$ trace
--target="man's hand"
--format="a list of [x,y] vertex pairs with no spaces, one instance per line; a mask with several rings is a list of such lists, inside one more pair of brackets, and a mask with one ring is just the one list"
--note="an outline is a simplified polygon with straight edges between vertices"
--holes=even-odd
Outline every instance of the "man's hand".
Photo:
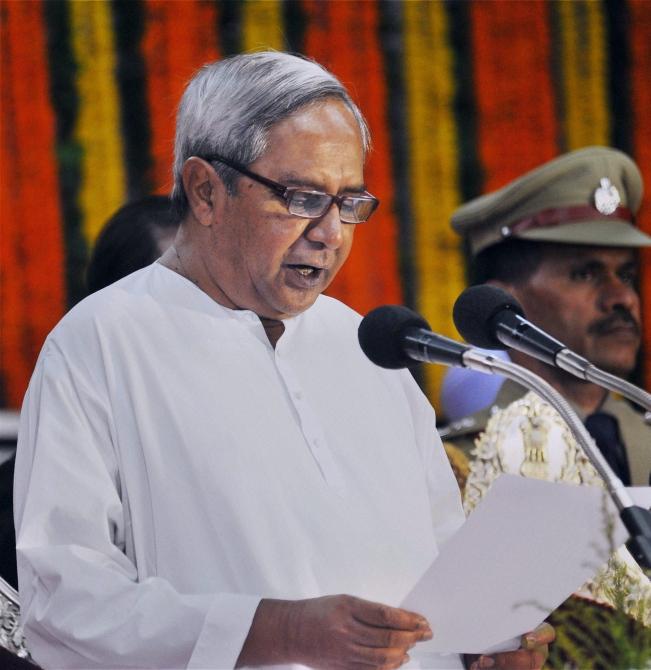
[[540,670],[543,666],[549,653],[548,646],[555,638],[555,630],[549,623],[543,623],[533,631],[523,636],[520,649],[509,652],[501,652],[490,655],[471,656],[465,654],[465,660],[470,670],[481,670],[491,668],[495,670]]
[[237,663],[237,667],[289,663],[299,663],[315,668],[363,668],[369,670],[376,668],[386,670],[397,668],[408,660],[408,650],[418,642],[433,637],[427,622],[422,616],[403,610],[345,595],[337,595],[297,601],[261,600]]

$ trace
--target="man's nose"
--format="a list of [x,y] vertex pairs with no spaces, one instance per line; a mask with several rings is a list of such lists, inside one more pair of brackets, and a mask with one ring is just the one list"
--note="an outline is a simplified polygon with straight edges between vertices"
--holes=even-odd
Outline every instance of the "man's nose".
[[339,209],[337,204],[334,200],[331,205],[324,215],[309,222],[305,234],[309,241],[318,242],[331,249],[337,249],[342,245],[344,237],[343,226],[352,224],[346,224],[341,221]]

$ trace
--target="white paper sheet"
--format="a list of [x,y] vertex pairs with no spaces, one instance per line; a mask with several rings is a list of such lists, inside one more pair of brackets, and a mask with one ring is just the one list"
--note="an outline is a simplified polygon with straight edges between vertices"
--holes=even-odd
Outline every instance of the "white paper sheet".
[[461,528],[442,548],[441,552],[401,606],[422,614],[429,620],[434,636],[432,640],[418,645],[423,651],[481,653],[532,630],[554,609],[597,572],[606,561],[612,550],[623,543],[628,536],[615,514],[614,546],[609,543],[606,531],[608,514],[614,510],[605,491],[600,488],[549,482],[503,474],[494,482],[489,491]]

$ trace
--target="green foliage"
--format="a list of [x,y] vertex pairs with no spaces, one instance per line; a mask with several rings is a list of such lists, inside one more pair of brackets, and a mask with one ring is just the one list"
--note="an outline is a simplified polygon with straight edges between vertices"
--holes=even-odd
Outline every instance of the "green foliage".
[[565,670],[626,670],[651,668],[651,627],[641,623],[649,618],[651,604],[645,596],[638,597],[631,590],[631,584],[624,565],[620,564],[608,571],[608,586],[603,589],[616,608],[576,596],[569,597],[548,619],[556,627],[557,640],[551,647],[547,667]]

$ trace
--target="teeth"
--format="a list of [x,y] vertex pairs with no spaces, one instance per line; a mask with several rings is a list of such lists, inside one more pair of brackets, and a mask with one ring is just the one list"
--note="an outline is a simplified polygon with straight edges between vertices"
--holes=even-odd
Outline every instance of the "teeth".
[[314,272],[314,268],[306,267],[300,267],[296,270],[303,276],[308,276],[312,274]]

